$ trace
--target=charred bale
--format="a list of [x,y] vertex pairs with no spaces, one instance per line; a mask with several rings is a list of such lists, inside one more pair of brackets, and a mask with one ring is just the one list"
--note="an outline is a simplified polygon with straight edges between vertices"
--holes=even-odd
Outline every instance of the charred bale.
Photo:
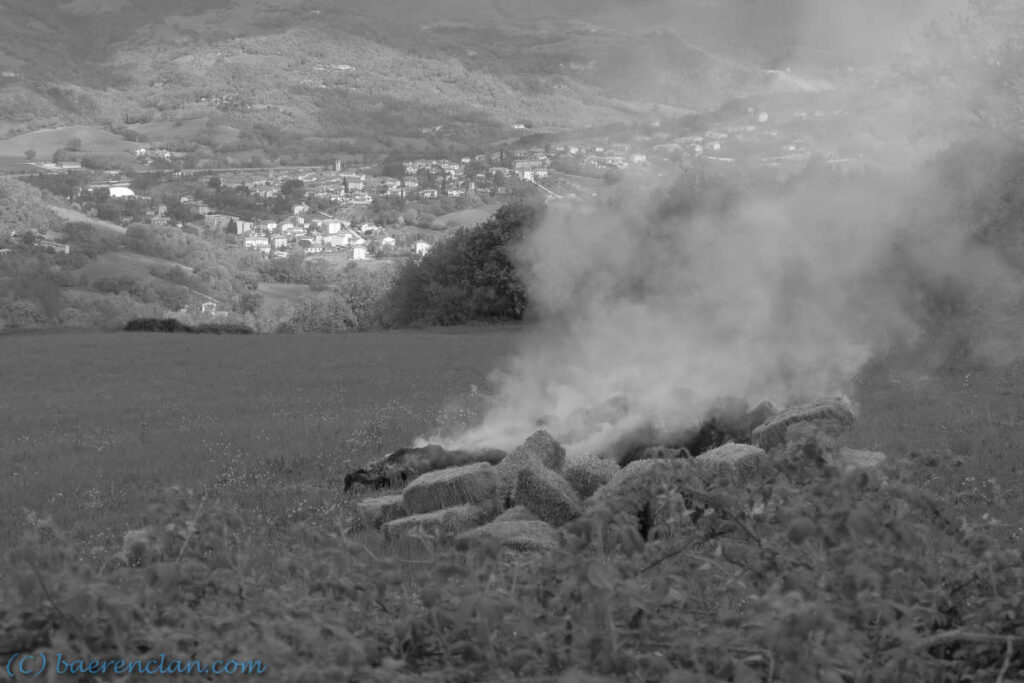
[[465,504],[456,507],[444,508],[432,512],[417,514],[399,518],[383,524],[382,528],[385,538],[390,541],[398,541],[415,533],[439,534],[442,540],[449,540],[458,534],[486,523],[494,517],[495,510],[493,506]]
[[476,542],[493,540],[501,546],[518,552],[548,551],[555,550],[561,546],[561,536],[553,526],[541,520],[497,520],[463,533],[455,538],[456,549],[467,550]]
[[556,472],[545,466],[537,458],[530,458],[523,468],[519,470],[515,488],[515,504],[523,506],[542,520],[554,526],[561,526],[579,516],[583,512],[579,496],[569,483]]
[[730,443],[704,453],[695,459],[695,464],[703,479],[709,483],[720,478],[727,478],[735,483],[744,484],[753,478],[767,466],[767,454],[761,448],[748,444],[742,444]]
[[496,465],[505,458],[506,452],[496,449],[485,449],[469,451],[461,450],[448,450],[436,444],[422,447],[406,448],[398,449],[377,461],[347,474],[344,481],[344,492],[348,491],[357,484],[373,489],[388,488],[406,483],[427,472],[482,462]]
[[753,429],[769,417],[770,404],[762,404],[752,411],[745,400],[731,397],[714,400],[698,424],[673,433],[661,434],[649,426],[634,431],[620,439],[612,451],[617,462],[623,467],[640,460],[657,459],[691,458],[729,443],[751,443]]
[[363,527],[375,529],[392,520],[400,518],[409,514],[403,503],[403,498],[401,494],[370,498],[360,501],[356,506],[359,521]]
[[836,435],[848,430],[852,425],[855,419],[852,405],[847,399],[841,397],[818,400],[788,408],[765,422],[754,430],[752,442],[767,451],[771,450],[785,443],[787,431],[793,425],[807,423],[829,434]]
[[553,471],[560,471],[565,463],[565,450],[546,430],[539,430],[533,434],[521,445],[512,451],[499,465],[497,469],[499,480],[498,496],[506,508],[515,504],[515,491],[520,471],[535,462]]
[[688,526],[688,521],[675,518],[682,507],[679,494],[676,490],[676,483],[694,468],[690,460],[639,460],[622,469],[586,502],[590,512],[602,511],[613,516],[621,514],[634,520],[641,538],[646,541],[652,537],[671,534],[673,529]]
[[419,514],[459,505],[484,503],[496,499],[497,477],[494,467],[486,462],[428,472],[418,477],[407,486],[402,494],[404,507],[410,514]]
[[574,458],[566,463],[563,473],[564,477],[583,500],[592,495],[603,486],[610,482],[620,469],[618,465],[613,461],[590,455]]

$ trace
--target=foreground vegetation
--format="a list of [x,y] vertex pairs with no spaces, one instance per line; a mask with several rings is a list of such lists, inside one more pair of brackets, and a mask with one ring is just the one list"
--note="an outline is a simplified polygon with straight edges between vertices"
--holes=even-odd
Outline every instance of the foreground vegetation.
[[[1021,553],[1005,543],[1019,537],[1024,509],[1018,457],[1024,406],[1014,388],[1024,379],[1024,368],[949,367],[936,374],[925,363],[870,367],[859,380],[862,417],[850,442],[888,451],[896,466],[887,479],[838,477],[814,464],[823,439],[811,433],[777,457],[777,470],[744,487],[687,480],[676,483],[690,494],[679,510],[706,510],[686,534],[642,545],[630,520],[598,516],[572,527],[566,550],[547,556],[508,556],[489,546],[456,552],[427,538],[397,549],[370,532],[350,533],[349,503],[340,494],[343,472],[438,425],[471,419],[475,405],[445,395],[470,394],[513,343],[509,330],[469,328],[447,333],[226,337],[201,335],[77,334],[9,337],[4,340],[3,445],[2,540],[7,548],[0,585],[0,652],[46,650],[84,657],[135,656],[161,652],[188,658],[256,658],[268,663],[273,680],[554,680],[589,680],[578,671],[607,675],[609,680],[738,681],[992,680],[1017,676],[1021,666]],[[122,547],[124,531],[147,528],[142,541]]]

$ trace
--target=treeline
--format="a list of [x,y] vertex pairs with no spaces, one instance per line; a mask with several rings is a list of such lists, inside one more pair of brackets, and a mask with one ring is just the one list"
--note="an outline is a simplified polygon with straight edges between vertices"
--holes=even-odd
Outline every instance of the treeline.
[[265,307],[248,322],[256,329],[267,332],[325,333],[515,320],[522,319],[527,309],[527,296],[513,257],[514,250],[523,237],[538,221],[542,210],[540,204],[520,202],[502,207],[492,218],[475,228],[463,228],[436,245],[421,259],[383,261],[372,265],[351,263],[341,271],[329,269],[316,262],[305,261],[298,255],[266,262],[283,281],[308,283],[313,291],[291,306],[268,311]]
[[492,218],[475,228],[464,228],[438,244],[419,261],[410,260],[398,275],[388,294],[381,321],[384,326],[397,327],[428,325],[453,325],[474,321],[521,320],[528,305],[525,289],[513,258],[513,251],[526,232],[536,225],[542,212],[541,204],[521,202],[502,207]]
[[328,333],[380,329],[388,307],[389,295],[399,267],[396,262],[385,262],[369,267],[362,267],[351,261],[348,266],[340,271],[334,270],[334,276],[329,278],[326,271],[321,271],[323,280],[313,287],[313,292],[302,298],[293,306],[278,310],[268,310],[264,307],[252,323],[257,330],[283,333]]

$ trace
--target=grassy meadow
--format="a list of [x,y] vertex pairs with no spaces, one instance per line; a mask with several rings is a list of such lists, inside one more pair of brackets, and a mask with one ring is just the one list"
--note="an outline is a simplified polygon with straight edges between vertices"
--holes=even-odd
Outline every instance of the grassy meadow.
[[469,406],[458,398],[486,385],[488,373],[512,350],[519,329],[514,326],[338,335],[245,336],[100,333],[0,336],[0,544],[17,538],[31,513],[51,516],[64,533],[100,554],[119,544],[124,531],[142,524],[149,497],[166,486],[180,485],[214,494],[234,503],[244,517],[271,531],[298,521],[333,521],[342,506],[341,483],[346,470],[445,424],[453,425],[467,417]]
[[263,296],[266,304],[271,307],[298,303],[303,297],[308,295],[311,291],[309,285],[301,284],[260,282],[257,291]]
[[5,139],[0,141],[0,157],[21,157],[24,161],[24,153],[31,149],[37,151],[37,158],[43,161],[47,160],[58,150],[66,146],[71,139],[78,138],[82,142],[81,151],[85,153],[111,155],[125,155],[138,145],[108,131],[90,126],[70,126],[59,128],[35,131]]
[[[389,545],[375,532],[339,533],[356,497],[340,492],[346,470],[441,426],[457,426],[474,414],[473,385],[486,390],[488,373],[513,351],[524,328],[507,326],[339,335],[259,335],[250,337],[132,333],[75,333],[0,337],[0,539],[10,550],[0,585],[0,652],[78,648],[93,657],[160,652],[207,660],[228,656],[268,662],[273,680],[338,681],[598,680],[577,672],[615,673],[609,680],[835,681],[992,680],[1010,664],[1023,580],[1016,548],[1023,535],[1024,362],[1001,368],[966,367],[927,373],[908,360],[872,366],[859,377],[860,417],[849,443],[885,451],[902,463],[920,453],[906,480],[889,487],[857,476],[800,484],[798,471],[778,481],[779,518],[751,513],[741,527],[731,526],[735,510],[752,509],[764,488],[716,487],[725,514],[704,514],[685,536],[623,546],[629,536],[605,527],[617,553],[590,546],[585,525],[570,529],[566,547],[554,553],[503,554],[487,544],[455,551],[424,537]],[[126,530],[144,528],[155,540],[132,545],[123,561],[115,558]],[[822,666],[864,667],[866,676],[822,676]],[[810,614],[855,625],[849,629],[801,625]],[[698,667],[724,675],[671,677]],[[757,545],[721,535],[745,531]],[[939,523],[928,506],[936,499],[944,509]],[[978,647],[938,648],[958,639]],[[170,485],[190,488],[193,493],[163,492]]]
[[[14,541],[27,522],[27,512],[50,516],[70,537],[102,554],[118,544],[124,532],[143,523],[147,500],[165,486],[180,485],[223,497],[270,534],[299,521],[332,523],[350,501],[339,492],[345,471],[439,427],[460,425],[473,416],[472,386],[486,390],[488,374],[514,349],[519,327],[499,326],[337,335],[235,336],[126,333],[75,333],[0,337],[0,543]],[[914,452],[954,455],[964,459],[957,478],[931,482],[966,515],[994,514],[1013,537],[1024,536],[1024,366],[935,372],[915,371],[902,361],[898,366],[876,365],[863,373],[857,395],[862,415],[848,441],[852,446],[881,450],[899,458]]]

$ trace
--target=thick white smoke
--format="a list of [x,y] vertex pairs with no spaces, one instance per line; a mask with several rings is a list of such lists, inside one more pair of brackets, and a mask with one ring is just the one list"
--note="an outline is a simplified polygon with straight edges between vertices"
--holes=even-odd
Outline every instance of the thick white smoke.
[[1019,296],[1015,279],[996,253],[969,243],[962,228],[951,222],[938,192],[927,179],[889,174],[845,183],[808,177],[783,189],[749,190],[735,197],[689,181],[673,188],[653,189],[642,179],[623,189],[619,206],[586,213],[554,208],[520,252],[532,302],[542,321],[501,379],[499,396],[480,426],[449,442],[462,447],[514,447],[541,424],[575,451],[601,451],[619,437],[648,423],[670,432],[694,424],[717,397],[728,396],[784,403],[797,397],[846,392],[850,380],[875,353],[915,341],[920,331],[919,281],[952,282],[958,289],[1001,302]]
[[[922,331],[922,284],[947,286],[978,306],[978,321],[1020,302],[1019,274],[1006,266],[998,253],[970,239],[970,228],[958,220],[940,180],[922,164],[901,162],[897,168],[838,181],[827,172],[809,173],[786,184],[731,191],[693,176],[671,186],[651,177],[628,178],[616,196],[591,212],[551,207],[542,225],[528,237],[518,256],[539,324],[499,381],[499,393],[479,426],[445,441],[450,446],[512,448],[541,425],[574,452],[601,452],[623,435],[649,424],[668,433],[695,424],[718,397],[735,396],[753,403],[766,399],[783,404],[801,397],[849,392],[849,383],[869,359],[883,351],[917,341]],[[1008,346],[995,339],[988,350],[1005,358]],[[909,136],[908,130],[889,130],[893,141]]]

